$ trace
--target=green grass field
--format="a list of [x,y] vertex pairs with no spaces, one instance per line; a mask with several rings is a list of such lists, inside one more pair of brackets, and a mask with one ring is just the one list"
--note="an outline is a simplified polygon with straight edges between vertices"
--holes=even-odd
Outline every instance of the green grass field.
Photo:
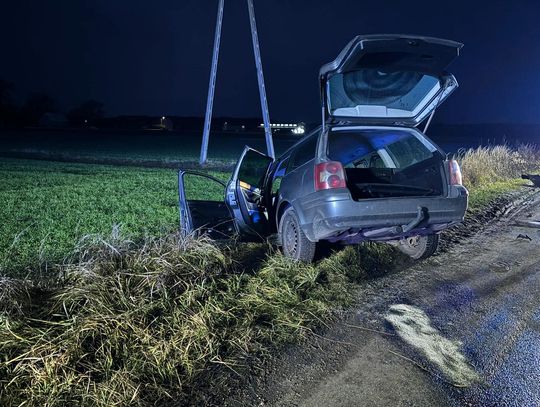
[[[36,154],[44,156],[58,156],[67,157],[74,161],[78,159],[116,161],[125,161],[137,164],[143,161],[148,161],[165,163],[190,162],[197,162],[200,154],[201,133],[159,132],[149,131],[141,132],[70,131],[46,131],[29,130],[23,133],[17,132],[4,135],[0,132],[0,154],[17,152],[23,154]],[[229,133],[213,132],[210,138],[208,150],[209,163],[234,164],[246,144],[261,151],[266,151],[264,134],[244,133]],[[293,144],[297,139],[290,137],[275,137],[274,144],[276,153],[282,153]]]
[[[120,226],[121,235],[135,239],[150,235],[160,235],[178,228],[178,204],[177,171],[169,170],[60,163],[9,159],[0,159],[0,218],[0,274],[13,275],[35,270],[42,261],[60,261],[72,251],[80,238],[88,234],[110,235],[113,227]],[[215,190],[194,181],[186,185],[188,196],[202,198],[215,198]],[[215,172],[211,174],[226,180],[229,174]]]

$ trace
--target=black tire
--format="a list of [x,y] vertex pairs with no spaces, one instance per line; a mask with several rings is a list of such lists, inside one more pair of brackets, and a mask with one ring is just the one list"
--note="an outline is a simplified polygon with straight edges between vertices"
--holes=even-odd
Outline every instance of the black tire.
[[416,260],[424,259],[429,257],[435,253],[438,247],[439,239],[439,234],[432,234],[434,235],[420,236],[415,236],[404,239],[399,241],[398,249],[404,253]]
[[316,247],[316,243],[309,240],[301,229],[299,220],[297,215],[293,208],[289,207],[285,211],[282,216],[279,223],[279,240],[281,244],[284,255],[292,259],[304,262],[312,262],[314,257]]

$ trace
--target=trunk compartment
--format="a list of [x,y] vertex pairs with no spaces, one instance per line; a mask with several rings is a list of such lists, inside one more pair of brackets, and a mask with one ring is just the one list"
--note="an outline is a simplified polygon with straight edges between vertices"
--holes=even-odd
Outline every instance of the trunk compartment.
[[391,197],[434,196],[442,196],[444,193],[444,174],[442,170],[442,161],[437,157],[407,168],[403,170],[399,170],[394,168],[346,168],[347,187],[351,194],[353,200],[357,201],[363,199]]

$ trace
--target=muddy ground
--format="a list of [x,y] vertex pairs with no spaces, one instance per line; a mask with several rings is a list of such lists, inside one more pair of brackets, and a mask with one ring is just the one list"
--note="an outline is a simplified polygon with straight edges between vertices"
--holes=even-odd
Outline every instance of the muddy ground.
[[405,261],[402,267],[367,281],[358,289],[355,306],[341,315],[336,322],[321,330],[302,343],[281,351],[263,363],[255,362],[249,374],[231,375],[230,386],[223,399],[216,398],[212,403],[231,406],[261,405],[268,406],[452,406],[540,406],[540,229],[522,225],[540,218],[540,191],[524,188],[518,192],[500,198],[485,210],[467,219],[465,223],[444,235],[440,252],[430,259],[416,263]]

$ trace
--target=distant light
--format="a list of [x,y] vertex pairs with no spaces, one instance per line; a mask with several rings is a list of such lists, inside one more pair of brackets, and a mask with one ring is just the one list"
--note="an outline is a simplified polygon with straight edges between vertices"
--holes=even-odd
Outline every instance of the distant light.
[[160,119],[165,120],[165,116],[161,116],[163,117]]
[[[268,125],[272,128],[281,129],[285,129],[290,128],[294,133],[295,134],[304,134],[305,130],[303,126],[298,124],[288,123],[271,123]],[[259,124],[260,129],[261,128],[265,128],[264,123]]]

